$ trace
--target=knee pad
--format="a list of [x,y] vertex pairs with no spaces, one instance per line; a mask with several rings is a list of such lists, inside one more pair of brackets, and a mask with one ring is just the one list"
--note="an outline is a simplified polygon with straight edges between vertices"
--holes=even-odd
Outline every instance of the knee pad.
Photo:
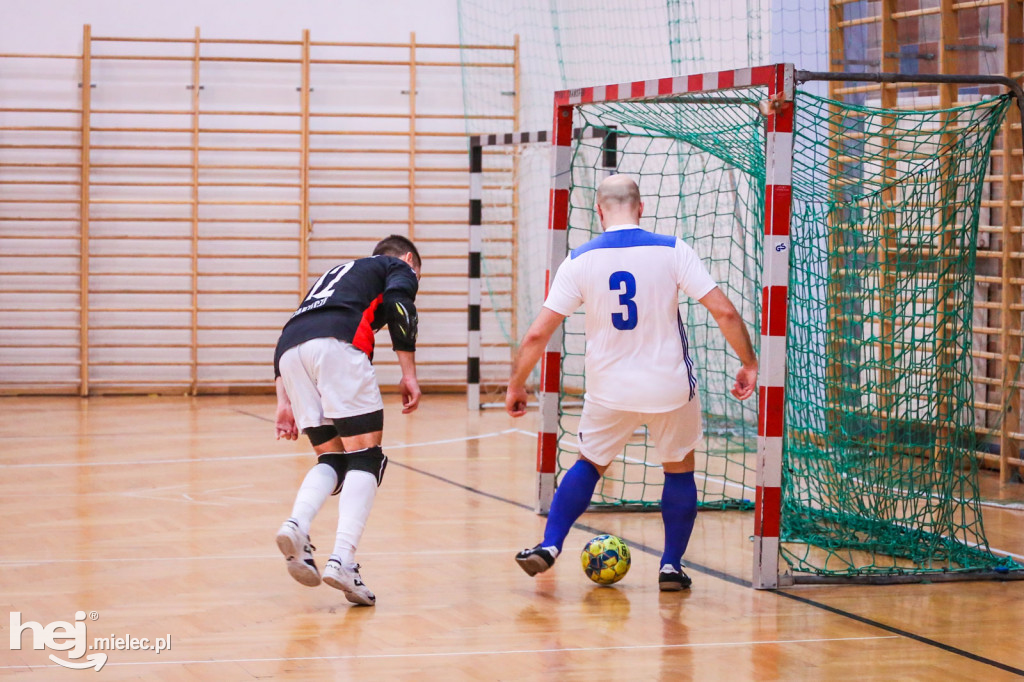
[[384,455],[380,446],[377,446],[349,453],[344,454],[348,462],[347,471],[357,470],[371,473],[376,478],[378,486],[381,484],[387,464],[387,457]]
[[365,471],[371,474],[376,478],[378,486],[381,484],[388,460],[379,446],[369,448],[349,453],[326,453],[319,455],[318,462],[333,467],[337,477],[337,483],[331,494],[336,495],[340,492],[347,472],[353,470]]
[[337,484],[330,495],[336,495],[340,492],[347,469],[346,453],[331,452],[322,454],[318,456],[318,462],[329,466],[335,471],[337,479]]
[[335,426],[329,424],[304,428],[302,433],[305,433],[309,439],[312,446],[315,447],[324,443],[339,435]]

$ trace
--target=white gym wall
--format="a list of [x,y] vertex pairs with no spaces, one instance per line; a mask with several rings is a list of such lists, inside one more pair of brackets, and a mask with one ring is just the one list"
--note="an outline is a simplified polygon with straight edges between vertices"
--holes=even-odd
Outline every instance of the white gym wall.
[[[191,115],[98,113],[123,109],[187,111],[192,107],[192,44],[93,42],[90,175],[89,390],[189,390],[192,356],[191,130]],[[311,155],[311,166],[389,169],[310,174],[308,273],[311,279],[338,261],[367,254],[378,236],[408,233],[409,203],[416,203],[415,235],[426,260],[421,291],[421,382],[455,386],[465,381],[466,166],[461,69],[449,66],[417,68],[416,115],[458,114],[445,119],[418,119],[416,150],[449,150],[443,154],[417,154],[417,172],[409,174],[409,68],[312,65],[310,147],[342,150]],[[202,57],[266,59],[264,63],[202,62],[200,110],[279,112],[282,116],[200,116],[200,128],[259,130],[250,134],[200,133],[202,173],[214,186],[200,188],[200,240],[198,258],[198,383],[201,390],[271,384],[270,355],[277,332],[298,300],[299,217],[297,179],[298,151],[274,151],[274,147],[296,148],[301,77],[300,45],[202,44]],[[79,379],[80,307],[79,171],[81,66],[79,60],[0,58],[0,287],[0,391],[74,392]],[[86,23],[94,36],[192,39],[197,26],[203,39],[299,42],[308,28],[311,41],[401,43],[458,44],[457,0],[376,3],[316,1],[285,3],[268,0],[99,1],[45,0],[14,5],[6,0],[0,30],[0,54],[81,55]],[[409,48],[312,47],[312,59],[408,60]],[[398,374],[386,335],[379,338],[378,373],[383,385],[397,381]],[[458,62],[459,51],[417,48],[417,61]],[[181,61],[102,60],[103,54],[178,55]],[[317,183],[400,185],[391,189],[316,188]],[[316,118],[317,111],[348,112],[349,118]],[[216,170],[217,165],[250,164],[255,170]],[[26,114],[25,109],[63,110],[43,115]],[[316,136],[316,130],[341,130],[341,134]]]

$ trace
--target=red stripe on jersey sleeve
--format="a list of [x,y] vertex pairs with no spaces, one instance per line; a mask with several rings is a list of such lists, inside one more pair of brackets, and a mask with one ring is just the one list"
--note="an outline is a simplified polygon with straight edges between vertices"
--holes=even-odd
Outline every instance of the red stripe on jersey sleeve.
[[377,308],[383,300],[383,293],[375,298],[364,312],[363,315],[353,339],[352,345],[363,352],[369,357],[373,357],[375,341],[373,329],[371,325]]

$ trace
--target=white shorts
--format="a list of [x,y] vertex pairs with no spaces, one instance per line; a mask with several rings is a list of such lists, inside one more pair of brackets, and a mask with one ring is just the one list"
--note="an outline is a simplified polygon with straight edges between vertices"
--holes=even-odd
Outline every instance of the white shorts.
[[299,430],[333,423],[332,419],[359,416],[383,409],[383,403],[373,367],[367,355],[350,344],[335,338],[316,338],[287,350],[280,358],[280,372]]
[[691,401],[673,411],[661,413],[645,413],[614,410],[596,404],[590,401],[585,401],[578,428],[578,446],[580,454],[595,464],[606,467],[617,457],[622,455],[626,444],[640,425],[646,424],[655,444],[654,463],[679,462],[703,440],[701,408],[699,396],[695,396]]

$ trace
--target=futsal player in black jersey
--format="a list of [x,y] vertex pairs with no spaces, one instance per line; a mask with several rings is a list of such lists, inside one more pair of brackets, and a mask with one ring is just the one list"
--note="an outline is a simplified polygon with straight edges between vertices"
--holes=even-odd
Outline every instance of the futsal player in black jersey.
[[421,260],[415,245],[405,237],[393,235],[376,244],[372,256],[341,264],[321,275],[283,329],[274,356],[277,396],[276,437],[296,440],[300,431],[308,437],[319,460],[306,476],[298,492],[290,518],[282,524],[276,538],[291,576],[303,585],[318,586],[322,580],[314,560],[309,537],[310,523],[329,495],[339,495],[339,522],[333,551],[325,566],[322,581],[342,591],[350,602],[373,606],[376,598],[363,582],[353,557],[388,462],[382,451],[383,405],[372,363],[375,332],[387,325],[400,365],[403,414],[416,410],[421,395],[414,366],[417,319],[415,304]]

